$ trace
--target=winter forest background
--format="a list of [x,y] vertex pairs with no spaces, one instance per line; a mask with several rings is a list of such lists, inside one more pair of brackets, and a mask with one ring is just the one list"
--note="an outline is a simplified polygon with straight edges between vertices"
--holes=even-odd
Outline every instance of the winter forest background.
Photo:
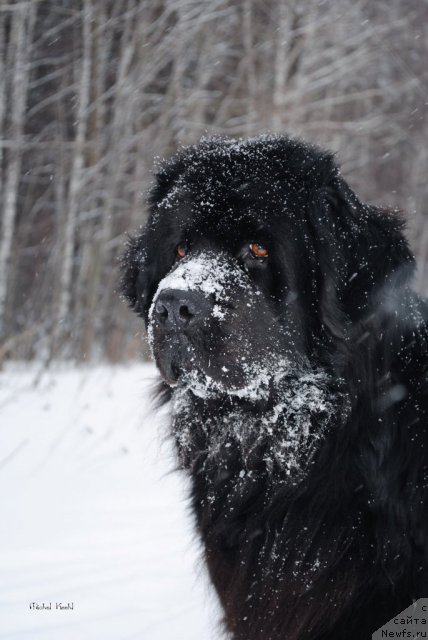
[[167,156],[183,143],[192,143],[204,135],[248,136],[270,131],[297,134],[336,150],[345,176],[363,198],[409,211],[409,236],[419,264],[416,288],[428,293],[428,221],[426,217],[428,136],[428,4],[421,0],[209,0],[0,0],[0,359],[63,358],[92,361],[101,358],[116,362],[127,360],[141,352],[141,328],[117,294],[118,264],[126,230],[136,230],[144,221],[144,191],[149,184],[154,156]]
[[[0,501],[3,521],[0,530],[0,640],[183,640],[220,640],[220,614],[204,571],[187,504],[188,487],[182,474],[170,472],[177,465],[167,437],[168,418],[151,407],[154,364],[134,363],[144,350],[142,323],[127,308],[118,293],[118,268],[127,232],[136,232],[145,220],[144,194],[150,182],[154,156],[166,157],[181,144],[194,143],[203,135],[247,136],[270,132],[288,132],[336,150],[345,177],[363,199],[403,209],[408,213],[408,234],[419,265],[415,287],[428,295],[428,144],[428,2],[419,0],[0,0]],[[74,602],[74,611],[32,611],[28,605],[32,602]]]

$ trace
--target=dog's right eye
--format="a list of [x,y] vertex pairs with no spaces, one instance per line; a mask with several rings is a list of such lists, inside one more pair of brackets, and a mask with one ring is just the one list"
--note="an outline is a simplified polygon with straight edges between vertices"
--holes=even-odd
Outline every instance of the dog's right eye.
[[188,249],[187,244],[185,243],[181,243],[177,245],[175,250],[176,256],[179,259],[183,258],[186,256]]
[[263,245],[259,243],[250,243],[249,248],[251,253],[254,258],[267,258],[269,254],[269,252],[267,248]]

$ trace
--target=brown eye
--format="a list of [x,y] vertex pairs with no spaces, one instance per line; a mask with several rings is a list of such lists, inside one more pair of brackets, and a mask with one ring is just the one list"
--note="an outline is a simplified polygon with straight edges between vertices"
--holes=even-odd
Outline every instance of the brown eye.
[[254,257],[259,258],[266,258],[269,254],[269,253],[266,247],[261,244],[257,243],[252,243],[249,245],[250,251]]
[[176,246],[176,256],[181,259],[185,257],[187,253],[187,246],[185,243],[181,243]]

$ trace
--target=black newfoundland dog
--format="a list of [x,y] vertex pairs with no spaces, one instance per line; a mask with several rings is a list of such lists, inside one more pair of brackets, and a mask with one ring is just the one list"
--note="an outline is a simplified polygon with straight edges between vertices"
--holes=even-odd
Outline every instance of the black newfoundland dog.
[[403,223],[397,215],[362,203],[343,180],[331,154],[287,137],[263,137],[242,141],[215,138],[184,149],[161,166],[150,194],[150,218],[142,235],[130,241],[124,261],[123,290],[131,306],[144,318],[156,363],[162,377],[162,396],[171,405],[171,426],[181,465],[192,477],[192,505],[210,575],[224,609],[224,625],[234,640],[363,640],[415,600],[428,595],[428,361],[427,306],[409,287],[415,263],[402,232]]

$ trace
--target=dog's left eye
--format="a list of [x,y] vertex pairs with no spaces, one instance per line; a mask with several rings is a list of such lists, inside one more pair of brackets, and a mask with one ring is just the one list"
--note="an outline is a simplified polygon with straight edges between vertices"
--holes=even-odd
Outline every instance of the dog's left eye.
[[259,243],[251,243],[249,246],[250,251],[253,256],[257,258],[266,258],[269,254],[268,249],[263,245]]
[[188,249],[187,244],[185,243],[181,243],[177,245],[175,250],[176,256],[176,257],[180,259],[185,257],[187,253]]

